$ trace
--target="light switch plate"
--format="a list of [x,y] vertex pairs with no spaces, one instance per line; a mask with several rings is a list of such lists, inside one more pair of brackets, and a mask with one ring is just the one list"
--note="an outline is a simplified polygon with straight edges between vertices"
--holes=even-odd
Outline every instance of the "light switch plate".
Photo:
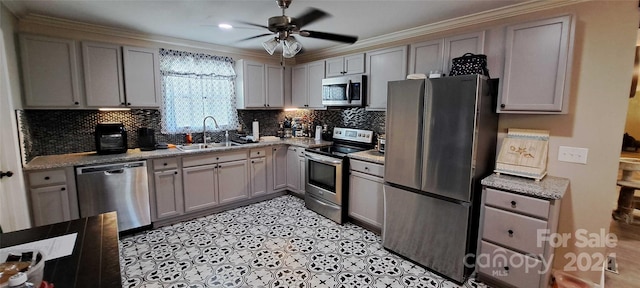
[[588,149],[584,148],[564,146],[559,146],[558,160],[564,162],[576,163],[583,164],[587,164],[588,153]]

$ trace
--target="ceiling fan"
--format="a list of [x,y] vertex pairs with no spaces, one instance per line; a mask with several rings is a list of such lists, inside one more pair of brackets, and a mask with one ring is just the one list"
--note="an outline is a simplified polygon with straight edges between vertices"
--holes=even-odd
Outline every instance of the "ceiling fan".
[[289,58],[293,57],[302,50],[302,46],[293,35],[297,34],[303,37],[322,39],[352,44],[358,40],[357,36],[346,35],[306,30],[302,30],[302,27],[321,19],[330,16],[328,13],[315,8],[310,8],[304,13],[298,17],[290,17],[285,15],[285,11],[289,6],[293,0],[276,0],[277,5],[282,9],[282,16],[276,16],[268,18],[268,26],[245,22],[241,22],[244,24],[268,29],[271,33],[266,33],[239,40],[244,41],[262,37],[275,35],[276,36],[262,43],[263,47],[272,56],[280,42],[282,42],[283,58]]

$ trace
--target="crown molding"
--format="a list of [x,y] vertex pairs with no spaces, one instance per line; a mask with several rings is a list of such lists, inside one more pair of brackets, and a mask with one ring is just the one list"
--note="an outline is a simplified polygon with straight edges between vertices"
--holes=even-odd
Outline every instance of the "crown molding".
[[349,45],[342,45],[319,50],[303,55],[296,57],[298,62],[303,63],[351,53],[358,51],[363,51],[374,47],[396,42],[400,42],[407,39],[471,26],[503,19],[561,7],[572,5],[579,3],[593,1],[595,0],[535,0],[495,9],[451,19],[390,33],[383,35],[357,41],[356,43]]
[[271,62],[274,59],[262,51],[240,49],[221,45],[166,36],[154,35],[145,34],[128,30],[105,26],[81,22],[65,19],[36,14],[29,14],[19,18],[19,25],[39,25],[48,27],[89,33],[135,40],[186,47],[194,49],[214,50],[218,52],[230,54],[240,55],[248,57],[264,59]]

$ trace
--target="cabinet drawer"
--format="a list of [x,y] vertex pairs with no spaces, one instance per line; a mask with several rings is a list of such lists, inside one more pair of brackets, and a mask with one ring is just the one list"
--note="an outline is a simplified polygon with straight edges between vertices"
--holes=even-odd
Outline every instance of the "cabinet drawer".
[[481,280],[486,276],[520,288],[535,288],[539,287],[544,268],[542,264],[542,261],[490,243],[482,241],[479,255],[483,256],[478,259],[477,265]]
[[501,210],[485,206],[484,209],[485,211],[483,233],[482,238],[516,250],[537,255],[543,255],[545,245],[538,245],[537,240],[537,230],[547,228],[547,222],[545,221]]
[[544,219],[548,218],[550,202],[546,200],[534,198],[516,194],[489,188],[485,188],[486,197],[485,204],[491,206],[511,211],[518,213],[525,214]]
[[39,172],[33,172],[29,173],[29,182],[31,187],[38,186],[58,184],[62,184],[66,183],[66,174],[64,169],[57,170],[51,170]]
[[204,165],[231,161],[242,160],[247,159],[247,154],[246,150],[240,153],[224,154],[215,153],[209,154],[204,154],[187,157],[183,158],[183,167],[188,167]]
[[250,158],[254,158],[263,157],[266,155],[266,150],[264,149],[252,149],[250,152]]
[[164,158],[162,159],[154,159],[153,162],[153,169],[156,170],[174,169],[178,167],[178,162],[177,158]]
[[358,171],[364,173],[373,175],[381,177],[384,177],[384,165],[377,164],[369,162],[350,159],[350,164],[351,170]]

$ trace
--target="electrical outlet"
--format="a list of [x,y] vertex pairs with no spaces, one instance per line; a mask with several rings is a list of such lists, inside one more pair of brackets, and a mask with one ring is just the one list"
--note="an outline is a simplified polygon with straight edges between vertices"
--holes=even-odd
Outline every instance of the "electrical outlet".
[[559,146],[558,160],[561,161],[566,162],[583,164],[587,164],[588,150],[587,148],[572,147],[566,146]]

